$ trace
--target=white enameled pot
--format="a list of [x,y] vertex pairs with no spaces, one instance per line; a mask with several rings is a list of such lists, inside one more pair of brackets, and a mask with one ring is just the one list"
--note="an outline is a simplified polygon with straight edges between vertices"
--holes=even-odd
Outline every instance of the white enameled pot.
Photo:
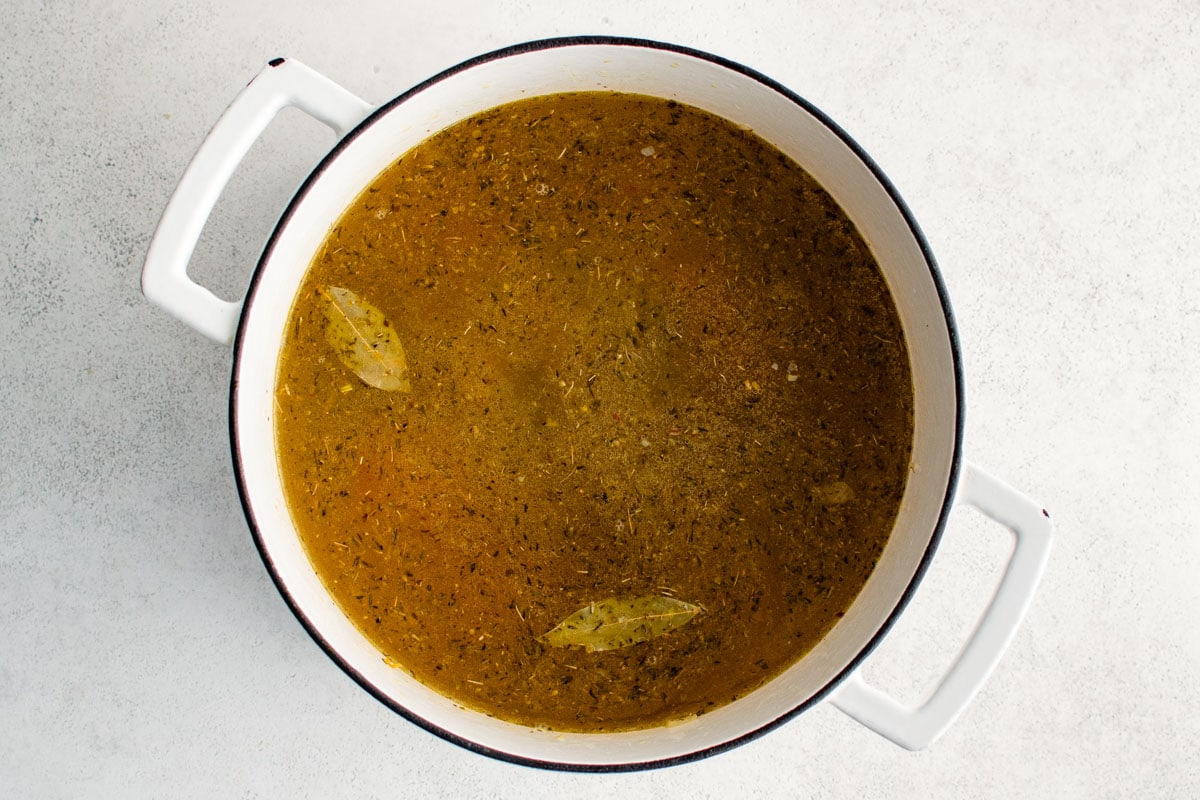
[[[235,99],[195,155],[167,207],[148,252],[142,280],[145,296],[202,333],[234,348],[230,411],[234,465],[246,515],[266,565],[291,609],[324,651],[371,694],[418,725],[474,751],[517,762],[565,769],[616,770],[661,766],[718,752],[756,736],[824,700],[905,748],[921,749],[941,734],[962,710],[994,667],[1028,607],[1049,551],[1052,527],[1042,507],[960,458],[964,398],[958,346],[948,300],[928,247],[905,205],[881,171],[847,135],[822,113],[784,87],[741,65],[686,48],[628,39],[576,38],[535,42],[494,52],[452,68],[376,108],[293,60],[273,59]],[[743,698],[691,721],[641,731],[598,734],[566,734],[517,726],[464,708],[388,665],[329,597],[307,559],[286,508],[273,440],[273,386],[287,313],[311,258],[340,214],[378,173],[421,140],[467,116],[509,101],[542,94],[581,90],[615,90],[676,99],[749,127],[807,169],[848,213],[875,254],[896,303],[907,340],[915,390],[915,426],[911,470],[893,533],[873,574],[845,616],[811,652],[778,677]],[[907,708],[866,683],[855,671],[895,620],[922,579],[955,502],[973,505],[1013,533],[1016,545],[995,596],[957,659],[924,704]],[[224,302],[188,278],[186,267],[199,235],[222,189],[253,142],[283,106],[296,106],[333,128],[342,138],[303,183],[270,236],[243,302]]]

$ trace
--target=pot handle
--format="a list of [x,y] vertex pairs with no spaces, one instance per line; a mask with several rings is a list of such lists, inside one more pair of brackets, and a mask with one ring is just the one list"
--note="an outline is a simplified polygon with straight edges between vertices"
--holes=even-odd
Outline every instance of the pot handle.
[[997,590],[977,627],[942,680],[923,705],[907,707],[865,681],[859,670],[848,677],[830,698],[834,706],[891,741],[910,750],[921,750],[934,742],[958,717],[991,673],[1010,642],[1028,608],[1044,568],[1051,547],[1052,527],[1047,512],[1037,503],[967,461],[955,501],[968,503],[1011,531],[1016,545]]
[[202,230],[220,194],[254,142],[283,108],[293,105],[333,129],[342,138],[373,110],[373,106],[298,61],[275,57],[240,92],[213,127],[188,166],[165,209],[150,244],[143,269],[141,283],[145,297],[201,333],[227,346],[233,341],[243,300],[229,303],[188,278],[187,267]]

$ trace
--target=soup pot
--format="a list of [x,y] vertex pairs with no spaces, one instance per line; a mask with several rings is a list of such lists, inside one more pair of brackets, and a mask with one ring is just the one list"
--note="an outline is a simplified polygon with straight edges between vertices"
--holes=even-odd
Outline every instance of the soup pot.
[[[867,726],[910,750],[926,747],[951,724],[993,669],[1026,611],[1048,556],[1052,530],[1041,506],[962,459],[963,389],[959,347],[948,297],[928,245],[903,201],[880,169],[846,133],[816,108],[780,84],[740,64],[687,48],[639,40],[588,37],[540,41],[502,49],[453,67],[376,108],[294,60],[274,58],[234,100],[197,152],[165,209],[146,258],[142,280],[145,296],[203,334],[234,349],[229,419],[234,468],[246,518],[270,575],[298,619],[324,651],[364,689],[415,724],[473,751],[520,763],[561,769],[620,770],[660,766],[713,754],[761,734],[825,700]],[[519,98],[578,90],[612,90],[669,98],[712,112],[756,132],[808,170],[849,215],[876,257],[897,308],[908,345],[914,385],[914,439],[908,481],[890,539],[865,587],[844,616],[816,647],[779,676],[737,701],[685,722],[645,730],[586,734],[526,728],[465,708],[389,665],[335,604],[312,568],[289,515],[277,466],[273,429],[273,387],[288,310],[311,260],[337,218],[374,177],[422,139],[472,114]],[[960,655],[924,703],[908,708],[864,681],[857,670],[895,621],[922,580],[955,503],[969,503],[1013,533],[1015,546],[998,589]],[[341,139],[303,182],[269,237],[242,302],[225,302],[191,280],[185,271],[199,234],[225,184],[249,148],[280,109],[295,106],[336,130]]]

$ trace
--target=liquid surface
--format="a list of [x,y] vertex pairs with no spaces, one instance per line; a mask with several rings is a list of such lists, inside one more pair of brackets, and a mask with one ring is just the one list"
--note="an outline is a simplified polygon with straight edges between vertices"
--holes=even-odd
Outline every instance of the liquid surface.
[[[872,255],[838,207],[804,171],[746,130],[681,104],[627,95],[584,93],[521,101],[469,119],[429,139],[379,176],[340,220],[315,259],[294,303],[277,380],[276,440],[291,513],[316,570],[340,606],[392,664],[465,705],[520,723],[578,732],[638,728],[697,714],[742,696],[798,659],[830,629],[858,594],[887,541],[905,484],[912,434],[912,390],[907,355],[895,311]],[[381,390],[360,376],[331,328],[330,291],[359,298],[386,318],[403,362]],[[609,649],[572,645],[549,633],[576,612],[636,608],[639,601],[668,609]]]

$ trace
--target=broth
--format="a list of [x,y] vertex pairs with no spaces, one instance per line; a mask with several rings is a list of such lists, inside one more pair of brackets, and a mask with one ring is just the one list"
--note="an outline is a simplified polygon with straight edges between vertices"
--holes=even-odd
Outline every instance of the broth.
[[[342,609],[392,664],[462,704],[513,722],[573,732],[634,729],[699,714],[744,695],[800,658],[835,624],[859,593],[888,539],[905,485],[912,437],[912,380],[900,323],[878,267],[850,220],[806,172],[751,132],[675,101],[610,93],[578,93],[528,99],[473,116],[424,141],[377,177],[340,219],[310,266],[290,314],[276,387],[278,457],[291,514],[315,569]],[[614,600],[625,604],[622,640],[564,642],[545,635],[577,611],[605,611]],[[390,377],[374,380],[362,364],[387,357]],[[365,325],[376,333],[365,351],[351,339]]]

